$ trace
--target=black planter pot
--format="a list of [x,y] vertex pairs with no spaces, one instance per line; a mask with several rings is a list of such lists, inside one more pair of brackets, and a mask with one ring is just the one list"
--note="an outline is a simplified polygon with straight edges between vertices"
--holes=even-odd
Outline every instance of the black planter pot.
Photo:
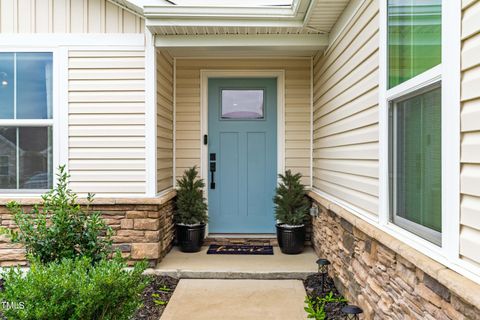
[[177,242],[182,252],[196,252],[200,251],[203,244],[204,239],[205,235],[205,224],[203,224],[192,226],[177,224],[176,227],[176,236]]
[[282,253],[287,254],[298,254],[304,251],[304,247],[306,233],[306,230],[304,225],[296,227],[288,227],[290,228],[284,227],[281,223],[276,225],[277,236],[277,240]]

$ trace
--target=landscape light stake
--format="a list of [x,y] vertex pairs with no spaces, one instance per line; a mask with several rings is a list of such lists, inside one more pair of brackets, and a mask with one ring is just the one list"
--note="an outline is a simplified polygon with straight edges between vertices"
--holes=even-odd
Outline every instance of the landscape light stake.
[[341,309],[342,313],[345,314],[345,318],[343,319],[350,320],[359,320],[359,314],[363,313],[363,310],[359,307],[355,305],[347,305]]
[[322,259],[318,259],[316,262],[318,266],[318,271],[321,275],[321,288],[322,294],[324,291],[326,286],[326,282],[328,275],[328,269],[330,264],[331,264],[329,260],[321,258]]

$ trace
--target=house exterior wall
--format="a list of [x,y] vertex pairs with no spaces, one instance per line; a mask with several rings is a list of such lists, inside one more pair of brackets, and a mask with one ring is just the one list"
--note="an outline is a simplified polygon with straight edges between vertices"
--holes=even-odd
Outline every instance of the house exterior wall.
[[[175,192],[170,189],[173,172],[171,123],[169,139],[160,129],[158,138],[159,156],[159,181],[153,181],[152,160],[146,156],[153,154],[152,144],[157,137],[147,137],[147,132],[153,132],[152,121],[157,84],[145,83],[155,72],[148,35],[144,35],[145,27],[143,19],[105,0],[1,0],[0,5],[0,50],[17,52],[44,51],[53,53],[53,142],[54,166],[67,164],[70,175],[70,188],[81,196],[88,192],[96,194],[93,210],[99,210],[106,221],[114,230],[114,244],[130,262],[147,259],[153,267],[171,248],[173,237],[173,204]],[[172,58],[162,54],[158,56],[160,76],[170,80],[159,80],[158,92],[159,110],[157,122],[160,128],[168,127],[163,119],[172,120],[172,70],[165,67],[164,63],[171,64]],[[25,264],[24,249],[20,245],[12,244],[4,237],[0,237],[0,266]],[[3,194],[0,200],[0,224],[5,227],[15,227],[11,215],[5,207],[9,196],[24,205],[26,209],[42,200],[33,194],[23,196],[11,193],[7,195]],[[154,197],[155,186],[164,191],[161,197]],[[160,97],[166,97],[169,103],[165,103]],[[162,151],[170,147],[170,154]],[[148,108],[149,100],[153,104]]]
[[143,33],[145,20],[129,12],[106,0],[6,0],[0,2],[0,33]]
[[311,59],[177,59],[176,65],[176,176],[181,176],[185,169],[194,165],[200,166],[201,143],[200,134],[200,120],[201,116],[200,103],[200,70],[285,70],[285,168],[303,174],[303,184],[310,185],[310,122],[311,106],[310,87]]
[[479,284],[469,279],[478,279],[480,236],[480,94],[480,3],[476,1],[463,1],[461,52],[461,170],[460,174],[461,196],[459,236],[460,240],[459,257],[452,257],[443,250],[441,254],[428,253],[409,242],[409,233],[393,232],[391,228],[380,223],[383,216],[379,216],[379,86],[379,31],[380,21],[378,0],[368,0],[363,2],[325,53],[318,54],[314,59],[313,172],[313,191],[310,195],[320,208],[320,216],[313,219],[313,231],[312,242],[318,255],[329,259],[333,262],[332,274],[338,286],[351,302],[358,304],[364,309],[366,319],[396,319],[395,315],[418,319],[479,319],[479,300],[471,293],[480,290]]
[[460,252],[461,258],[475,265],[480,267],[480,154],[480,36],[480,1],[463,1],[462,36],[461,67],[462,72],[461,83],[461,99],[462,103],[461,116],[461,131],[462,135],[461,150],[461,183]]
[[415,250],[410,249],[400,241],[360,219],[336,205],[313,195],[314,200],[320,208],[320,215],[312,220],[314,231],[312,241],[316,253],[321,257],[327,257],[332,263],[329,271],[339,291],[352,303],[360,306],[364,312],[361,319],[435,319],[452,320],[469,319],[473,320],[480,319],[480,300],[478,296],[479,285],[459,275]]
[[156,88],[157,86],[157,192],[161,192],[170,188],[173,186],[173,99],[173,78],[174,74],[173,69],[173,59],[166,51],[160,50],[156,50],[156,57],[157,81]]
[[379,18],[378,0],[365,1],[361,8],[347,24],[344,30],[327,51],[316,56],[314,61],[313,118],[313,187],[364,210],[373,215],[378,215],[378,193],[379,189],[378,174],[379,141],[378,118]]
[[68,166],[71,177],[71,188],[76,192],[82,193],[91,192],[99,194],[115,194],[140,195],[145,193],[146,176],[145,161],[145,50],[131,50],[126,48],[117,50],[85,50],[71,49],[68,53],[68,131],[69,139]]
[[[146,67],[144,32],[144,19],[106,0],[10,0],[0,2],[0,34],[9,40],[0,41],[0,46],[21,51],[42,50],[55,52],[54,64],[59,72],[54,75],[54,84],[58,99],[58,112],[54,117],[62,136],[68,136],[66,143],[55,146],[53,153],[59,155],[58,165],[67,164],[71,177],[71,186],[74,191],[80,193],[92,192],[104,196],[144,196],[146,191],[146,91]],[[14,43],[9,47],[8,43],[12,38]],[[68,121],[68,127],[62,127]],[[28,39],[22,42],[21,37]]]

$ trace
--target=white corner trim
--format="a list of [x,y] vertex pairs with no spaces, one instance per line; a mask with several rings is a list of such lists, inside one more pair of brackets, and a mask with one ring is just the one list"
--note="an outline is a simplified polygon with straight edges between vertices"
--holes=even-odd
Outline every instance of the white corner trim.
[[460,260],[459,253],[460,239],[460,168],[461,160],[460,156],[461,130],[460,124],[461,120],[461,98],[460,94],[461,80],[461,14],[462,10],[460,1],[443,1],[442,6],[442,96],[442,160],[442,230],[443,234],[442,241],[442,246],[448,259],[453,261]]
[[157,120],[156,85],[156,51],[154,44],[153,36],[146,28],[145,33],[147,43],[145,49],[145,139],[146,181],[146,196],[154,197],[157,193]]
[[200,70],[200,85],[201,121],[201,130],[199,139],[201,143],[201,164],[200,173],[202,179],[208,179],[208,145],[203,145],[203,135],[208,134],[208,79],[214,77],[223,77],[227,78],[234,77],[268,77],[277,78],[277,173],[283,173],[285,170],[285,70]]
[[173,116],[172,114],[173,122],[173,148],[172,152],[173,156],[173,173],[172,178],[173,180],[172,185],[175,190],[176,186],[176,84],[177,80],[176,75],[176,71],[177,58],[174,57],[173,60]]
[[313,148],[314,140],[314,108],[313,104],[314,96],[313,90],[314,92],[314,57],[311,57],[310,62],[310,166],[309,170],[310,174],[310,189],[314,188],[313,187],[313,158],[314,146]]
[[389,145],[388,123],[389,119],[387,97],[386,99],[387,83],[387,32],[386,28],[387,24],[387,5],[385,0],[381,0],[379,10],[379,77],[378,81],[379,85],[379,155],[379,224],[384,227],[389,221],[390,204],[389,195]]

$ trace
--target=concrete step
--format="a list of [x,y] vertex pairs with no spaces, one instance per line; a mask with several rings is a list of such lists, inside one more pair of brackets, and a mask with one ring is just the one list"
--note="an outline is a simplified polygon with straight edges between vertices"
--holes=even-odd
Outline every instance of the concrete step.
[[306,247],[305,251],[301,254],[295,255],[286,255],[281,253],[278,247],[274,247],[274,255],[206,255],[208,247],[204,246],[200,252],[194,253],[184,253],[179,251],[175,246],[170,253],[159,263],[155,269],[149,269],[148,273],[172,276],[183,279],[303,279],[313,273],[317,272],[317,266],[315,262],[317,260],[317,256],[311,247]]

